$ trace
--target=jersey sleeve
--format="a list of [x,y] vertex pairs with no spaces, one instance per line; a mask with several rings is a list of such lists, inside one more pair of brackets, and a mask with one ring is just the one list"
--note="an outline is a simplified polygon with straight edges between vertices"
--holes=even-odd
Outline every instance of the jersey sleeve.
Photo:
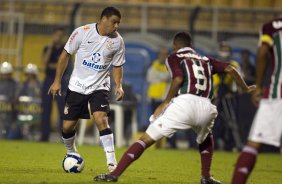
[[72,55],[72,54],[76,53],[80,46],[82,42],[84,32],[82,31],[82,27],[78,27],[80,28],[75,29],[69,38],[66,44],[65,45],[64,49],[70,54]]
[[178,76],[182,76],[181,77],[183,76],[183,72],[181,67],[180,64],[176,58],[176,56],[175,58],[172,54],[172,56],[169,56],[166,60],[166,65],[168,70],[170,74],[172,79]]
[[113,60],[113,66],[122,66],[125,62],[125,47],[123,39],[121,37],[121,41],[120,46],[118,50],[114,55]]
[[226,62],[220,61],[216,59],[212,58],[208,58],[210,59],[210,61],[212,68],[212,73],[214,74],[219,73],[223,73],[226,68],[227,67],[232,64],[230,62]]
[[260,31],[259,42],[259,46],[263,44],[266,44],[270,46],[273,46],[273,41],[272,36],[270,31],[272,27],[272,24],[264,24],[261,29]]

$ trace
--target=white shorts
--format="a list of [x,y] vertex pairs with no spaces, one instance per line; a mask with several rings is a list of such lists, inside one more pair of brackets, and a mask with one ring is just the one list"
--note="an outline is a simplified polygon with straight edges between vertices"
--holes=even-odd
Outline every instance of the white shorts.
[[163,137],[170,137],[178,130],[182,130],[193,129],[197,134],[197,143],[202,143],[206,139],[207,135],[211,132],[211,128],[213,127],[214,121],[217,115],[217,111],[216,107],[211,103],[209,99],[189,94],[185,94],[174,98],[164,112],[151,123],[146,131],[149,136],[156,141]]
[[248,140],[251,141],[275,146],[279,147],[280,145],[281,138],[282,132],[282,100],[273,100],[263,99],[261,101],[250,131]]

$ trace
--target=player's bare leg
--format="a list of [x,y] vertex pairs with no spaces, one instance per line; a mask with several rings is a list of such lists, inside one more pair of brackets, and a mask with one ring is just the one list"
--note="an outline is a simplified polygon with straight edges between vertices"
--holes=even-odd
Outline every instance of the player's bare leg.
[[62,134],[62,139],[65,145],[67,153],[76,153],[77,151],[75,144],[75,137],[76,131],[75,133],[75,128],[77,124],[77,120],[75,121],[65,120],[63,121]]
[[132,145],[128,148],[128,150],[124,153],[115,170],[109,174],[103,174],[99,175],[94,178],[94,181],[102,181],[115,182],[117,181],[119,176],[124,172],[129,165],[130,165],[141,156],[145,149],[149,147],[156,142],[156,141],[151,138],[147,133],[144,133],[142,137]]
[[114,138],[113,133],[110,128],[108,122],[108,117],[106,112],[98,111],[93,113],[94,120],[97,127],[99,131],[100,137],[100,141],[106,155],[107,163],[108,168],[110,172],[114,170],[116,167],[117,163],[115,153],[114,142]]
[[234,172],[233,173],[232,184],[245,184],[247,181],[248,177],[251,173],[255,165],[257,156],[261,146],[261,144],[255,142],[249,141],[248,140],[247,145],[245,145],[237,161]]

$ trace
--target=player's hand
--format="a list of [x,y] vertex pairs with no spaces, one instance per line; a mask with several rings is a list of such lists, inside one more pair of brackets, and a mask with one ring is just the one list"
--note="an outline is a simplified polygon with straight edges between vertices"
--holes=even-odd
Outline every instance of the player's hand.
[[158,106],[156,110],[155,110],[153,115],[156,119],[160,114],[162,114],[167,107],[168,105],[168,103],[164,102],[162,104]]
[[124,92],[122,88],[122,86],[116,86],[115,90],[116,100],[117,101],[121,101],[122,100],[124,96]]
[[256,85],[250,85],[252,86],[248,86],[247,92],[249,93],[253,93],[256,89]]
[[53,82],[53,83],[50,87],[48,91],[48,94],[52,94],[53,98],[53,99],[58,95],[62,96],[61,95],[61,84],[56,82]]
[[256,88],[252,93],[252,101],[255,106],[258,106],[260,99],[261,101],[262,95],[262,89],[260,88]]

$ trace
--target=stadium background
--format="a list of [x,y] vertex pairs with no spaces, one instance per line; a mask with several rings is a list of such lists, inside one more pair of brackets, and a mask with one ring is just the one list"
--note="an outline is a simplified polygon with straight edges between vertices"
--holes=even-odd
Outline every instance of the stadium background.
[[[226,41],[232,46],[234,59],[240,62],[240,51],[248,48],[251,52],[253,66],[257,45],[259,28],[265,22],[281,14],[282,0],[129,0],[106,0],[102,1],[86,0],[0,0],[0,63],[7,61],[11,62],[15,68],[14,77],[20,81],[24,80],[23,70],[27,63],[34,63],[38,65],[40,70],[39,76],[40,80],[44,80],[44,67],[41,60],[42,49],[50,41],[52,32],[57,26],[66,28],[68,34],[77,26],[97,21],[102,9],[107,6],[117,6],[122,12],[122,21],[119,31],[124,38],[126,46],[125,82],[132,85],[138,100],[138,127],[140,131],[147,123],[147,119],[150,112],[147,96],[147,84],[145,80],[145,75],[148,67],[157,55],[157,51],[160,46],[171,46],[171,38],[176,31],[188,30],[193,34],[195,46],[200,53],[216,56],[219,42]],[[61,167],[61,162],[65,153],[65,148],[60,142],[60,137],[57,131],[54,143],[42,143],[26,141],[12,141],[0,140],[0,183],[6,184],[25,183],[34,183],[38,184],[57,183],[90,183],[94,175],[105,172],[104,153],[100,146],[85,145],[78,147],[80,153],[86,161],[86,166],[83,172],[78,175],[65,174]],[[159,150],[149,149],[140,160],[131,166],[120,180],[120,183],[198,183],[200,178],[199,171],[200,160],[197,150]],[[281,183],[281,168],[282,160],[280,154],[266,153],[261,155],[249,182],[259,184],[271,183],[276,184]],[[212,169],[214,175],[224,183],[229,183],[232,172],[238,153],[215,151]],[[245,124],[248,129],[255,111],[250,105],[249,96],[240,100],[241,107],[237,121]],[[57,116],[56,105],[52,113],[53,131],[57,130],[56,126]],[[117,159],[120,159],[126,148],[116,148]],[[93,128],[87,133],[91,135],[89,143],[93,143]]]
[[[0,61],[9,61],[15,66],[16,70],[14,74],[18,81],[22,79],[22,70],[25,65],[30,62],[38,65],[40,70],[40,80],[44,78],[43,65],[41,59],[42,48],[49,42],[53,30],[57,27],[64,27],[67,31],[69,35],[74,28],[81,25],[97,21],[101,11],[105,6],[116,6],[121,10],[122,16],[122,21],[119,31],[124,38],[126,46],[126,58],[127,62],[125,66],[125,83],[132,85],[134,93],[137,95],[138,103],[138,128],[140,129],[147,125],[147,120],[150,113],[149,102],[147,98],[147,84],[145,80],[146,71],[151,63],[157,56],[157,51],[160,46],[171,47],[171,39],[175,31],[188,30],[193,34],[195,46],[200,53],[208,55],[215,56],[218,49],[218,43],[223,40],[228,42],[232,46],[233,58],[240,63],[240,50],[247,49],[251,51],[251,61],[254,66],[255,53],[257,46],[258,32],[261,24],[281,14],[282,0],[149,0],[130,0],[101,1],[89,0],[85,1],[73,0],[1,0],[0,11]],[[252,114],[249,118],[247,113],[237,120],[245,122],[249,124],[251,120]],[[56,107],[53,111],[53,122],[56,121],[57,113]],[[244,102],[241,107],[249,108]]]

